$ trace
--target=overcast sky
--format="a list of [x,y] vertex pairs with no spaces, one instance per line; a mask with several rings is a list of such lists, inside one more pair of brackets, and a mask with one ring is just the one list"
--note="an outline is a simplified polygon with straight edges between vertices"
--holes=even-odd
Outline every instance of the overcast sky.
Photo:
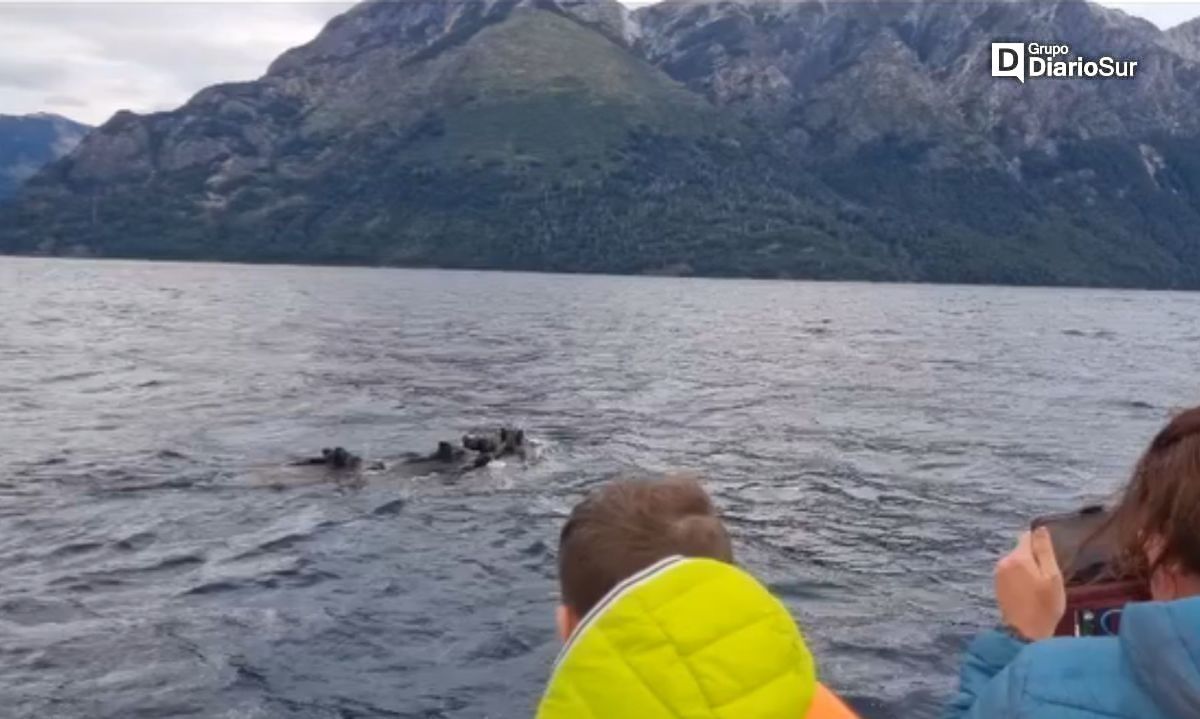
[[[121,108],[144,112],[174,108],[200,89],[216,82],[252,79],[262,74],[272,59],[286,49],[311,39],[329,19],[353,3],[304,0],[182,2],[167,0],[133,2],[37,0],[14,2],[0,0],[0,114],[22,114],[43,111],[57,113],[86,122],[101,123]],[[1148,19],[1165,28],[1200,15],[1200,0],[1132,3],[1106,0],[1107,4]]]

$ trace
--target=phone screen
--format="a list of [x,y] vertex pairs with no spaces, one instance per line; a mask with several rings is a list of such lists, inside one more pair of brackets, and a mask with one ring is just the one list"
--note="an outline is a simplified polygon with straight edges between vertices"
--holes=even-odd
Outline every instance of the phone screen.
[[1049,530],[1058,564],[1067,585],[1074,586],[1117,578],[1112,568],[1116,552],[1115,528],[1110,523],[1111,514],[1102,507],[1087,507],[1079,512],[1041,517],[1034,520],[1032,524],[1033,528],[1045,527]]
[[1126,603],[1149,600],[1148,589],[1144,582],[1130,580],[1075,587],[1067,589],[1067,610],[1056,632],[1059,636],[1098,636],[1113,635],[1119,632],[1121,617]]

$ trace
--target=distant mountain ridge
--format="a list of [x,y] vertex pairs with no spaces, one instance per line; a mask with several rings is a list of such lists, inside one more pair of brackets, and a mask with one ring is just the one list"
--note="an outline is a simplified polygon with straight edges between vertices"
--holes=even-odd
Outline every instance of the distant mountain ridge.
[[1194,61],[1200,61],[1200,17],[1174,27],[1166,32],[1166,41],[1175,52]]
[[[612,0],[412,0],[364,3],[335,19],[311,42],[282,54],[261,80],[208,87],[177,111],[142,116],[122,112],[31,181],[19,199],[0,212],[0,250],[21,253],[381,264],[577,271],[1200,288],[1200,77],[1200,25],[1193,21],[1165,33],[1146,22],[1081,0],[1030,2],[672,0],[631,11]],[[1061,42],[1088,56],[1111,54],[1141,62],[1133,80],[1045,80],[1022,83],[989,76],[992,41]]]
[[91,127],[50,113],[19,116],[0,115],[0,200],[12,194],[21,184],[48,163],[70,153]]

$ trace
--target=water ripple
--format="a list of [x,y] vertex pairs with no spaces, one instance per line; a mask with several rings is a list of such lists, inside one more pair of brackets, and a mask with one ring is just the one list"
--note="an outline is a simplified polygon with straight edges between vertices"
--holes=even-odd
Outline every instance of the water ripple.
[[[698,280],[5,259],[0,262],[0,434],[8,459],[0,488],[0,699],[13,717],[195,716],[499,718],[530,716],[557,648],[553,620],[556,534],[573,501],[607,476],[634,468],[699,470],[727,515],[740,560],[764,578],[801,620],[827,680],[870,717],[933,717],[953,684],[956,656],[970,631],[991,624],[990,565],[1031,515],[1103,497],[1124,478],[1140,445],[1171,409],[1200,400],[1200,297],[1187,294]],[[511,463],[454,479],[382,471],[355,480],[282,463],[339,444],[386,461],[476,426],[520,422],[541,442],[541,459],[527,468]]]

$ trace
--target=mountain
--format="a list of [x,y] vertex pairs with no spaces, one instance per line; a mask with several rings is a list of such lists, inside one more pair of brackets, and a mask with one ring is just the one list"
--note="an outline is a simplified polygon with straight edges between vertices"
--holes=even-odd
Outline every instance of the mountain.
[[[694,3],[666,2],[639,12],[643,52],[672,76],[719,105],[781,117],[811,152],[849,152],[891,134],[912,141],[935,141],[997,159],[1064,137],[1135,136],[1164,130],[1199,131],[1197,67],[1181,55],[1187,44],[1183,28],[1176,31],[1181,41],[1174,44],[1155,27],[1117,11],[1075,0],[1051,3],[881,2]],[[1134,57],[1143,63],[1141,82],[1061,82],[1028,87],[990,79],[990,42],[1032,38],[1068,44],[1077,54]]]
[[1177,53],[1194,61],[1200,60],[1200,18],[1195,19],[1172,28],[1166,34],[1168,43]]
[[[1200,241],[1192,229],[1199,218],[1200,72],[1184,30],[1168,36],[1147,22],[1087,2],[880,2],[665,2],[639,12],[643,52],[672,76],[720,106],[761,121],[805,155],[805,165],[844,198],[868,208],[890,226],[870,225],[872,235],[896,242],[899,258],[912,258],[911,277],[930,280],[1166,287],[1200,287]],[[1106,54],[1140,60],[1139,74],[1132,80],[1074,79],[1022,83],[990,77],[991,41],[1069,43],[1074,53],[1094,57]]]
[[[926,0],[670,0],[632,12],[612,0],[410,0],[366,2],[332,21],[314,41],[283,54],[258,81],[209,87],[176,111],[146,115],[119,113],[70,154],[39,173],[0,215],[0,251],[23,253],[687,274],[1200,288],[1200,106],[1200,35],[1192,23],[1164,33],[1148,23],[1080,0],[953,2]],[[1067,43],[1077,55],[1128,57],[1140,62],[1136,78],[1012,80],[989,75],[992,41]]]
[[60,116],[45,114],[22,116],[0,115],[0,200],[14,193],[19,186],[46,164],[65,155],[73,149],[91,128]]

